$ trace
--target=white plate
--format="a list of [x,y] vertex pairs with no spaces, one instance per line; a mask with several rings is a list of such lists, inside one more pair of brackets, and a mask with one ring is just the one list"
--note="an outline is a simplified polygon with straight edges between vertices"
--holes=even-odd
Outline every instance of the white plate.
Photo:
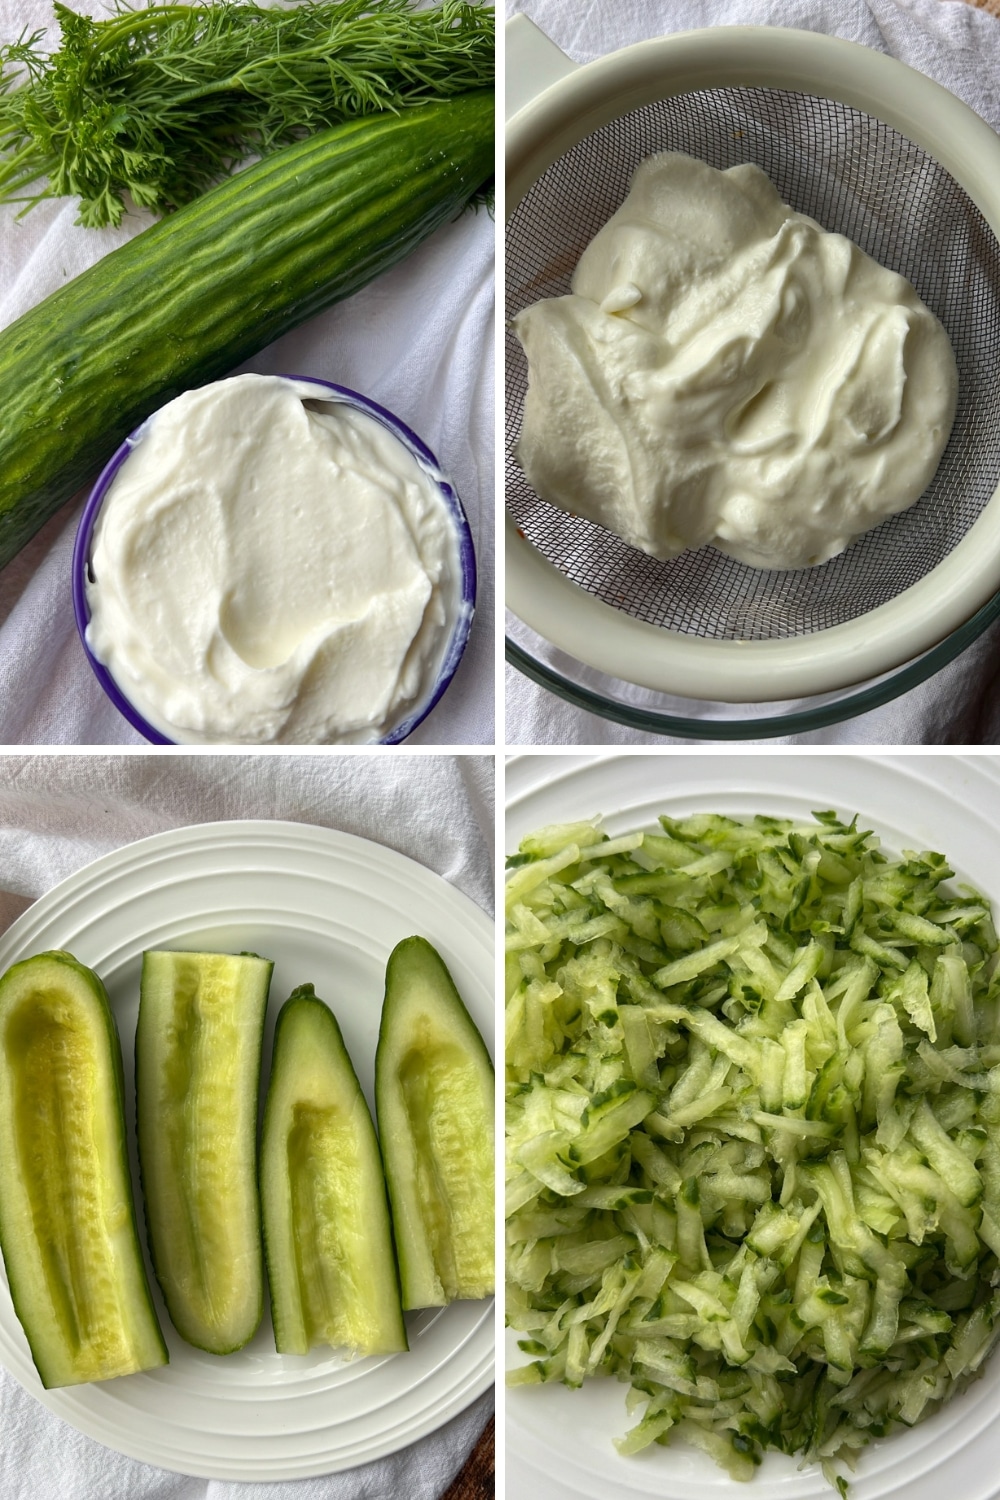
[[[917,755],[708,754],[703,752],[613,756],[517,756],[507,764],[507,851],[534,827],[603,813],[610,834],[654,823],[659,812],[680,815],[697,810],[797,816],[824,809],[859,815],[892,850],[935,848],[946,855],[959,876],[986,892],[1000,911],[1000,762],[996,757]],[[511,1389],[506,1396],[507,1486],[513,1500],[649,1500],[724,1500],[836,1500],[816,1468],[799,1471],[796,1460],[769,1453],[752,1484],[738,1484],[704,1455],[684,1445],[649,1449],[629,1460],[617,1456],[611,1441],[635,1420],[626,1417],[623,1384],[599,1380],[574,1393],[562,1386]],[[982,1378],[934,1418],[865,1449],[850,1487],[851,1500],[943,1500],[993,1500],[1000,1489],[1000,1354],[993,1355]],[[524,1362],[513,1339],[508,1340],[508,1363]]]
[[[127,1117],[132,1116],[132,1054],[142,950],[157,946],[224,951],[253,950],[275,961],[264,1053],[266,1080],[275,1013],[295,985],[310,981],[335,1012],[370,1105],[386,958],[398,940],[418,932],[438,947],[488,1045],[493,1029],[493,924],[474,903],[435,874],[394,851],[352,836],[302,824],[274,822],[226,822],[170,831],[116,851],[73,875],[39,900],[0,938],[0,968],[45,949],[64,948],[102,975],[123,1037]],[[494,1335],[492,1302],[467,1302],[407,1315],[410,1353],[347,1363],[329,1350],[298,1357],[276,1355],[268,1313],[253,1340],[237,1354],[219,1358],[191,1348],[174,1332],[150,1273],[160,1323],[170,1351],[169,1367],[110,1381],[44,1392],[2,1279],[0,1283],[0,1360],[42,1403],[79,1430],[122,1453],[184,1474],[235,1479],[276,1480],[332,1473],[393,1452],[431,1432],[468,1405],[492,1380]],[[137,1192],[134,1141],[129,1140]]]

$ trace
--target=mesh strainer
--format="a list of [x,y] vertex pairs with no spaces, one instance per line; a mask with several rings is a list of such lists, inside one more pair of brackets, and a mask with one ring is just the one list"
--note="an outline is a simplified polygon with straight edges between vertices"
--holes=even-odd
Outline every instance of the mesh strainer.
[[914,508],[889,519],[821,568],[787,572],[752,569],[706,546],[667,563],[654,560],[592,523],[540,502],[513,459],[528,372],[520,344],[510,331],[506,348],[508,603],[533,630],[596,670],[660,691],[741,703],[827,693],[882,674],[927,650],[971,617],[1000,584],[1000,138],[953,96],[894,60],[826,36],[764,28],[719,28],[642,44],[573,72],[517,114],[508,127],[507,318],[540,297],[564,294],[582,249],[622,202],[637,163],[656,150],[679,149],[722,169],[749,160],[765,170],[786,203],[855,241],[879,262],[903,274],[947,327],[959,367],[959,405],[952,437],[932,485]]

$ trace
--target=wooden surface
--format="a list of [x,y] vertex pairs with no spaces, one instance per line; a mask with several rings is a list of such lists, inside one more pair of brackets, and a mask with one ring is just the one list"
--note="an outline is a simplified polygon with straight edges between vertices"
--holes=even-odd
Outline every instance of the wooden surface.
[[494,1419],[491,1417],[467,1463],[442,1500],[494,1500],[495,1488],[494,1447]]
[[969,0],[970,3],[1000,18],[1000,0]]

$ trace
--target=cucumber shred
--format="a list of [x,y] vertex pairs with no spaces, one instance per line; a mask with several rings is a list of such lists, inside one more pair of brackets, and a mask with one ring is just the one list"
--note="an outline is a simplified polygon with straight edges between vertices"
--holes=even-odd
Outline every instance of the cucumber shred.
[[263,1029],[273,964],[255,956],[153,951],[144,953],[135,1046],[137,1134],[148,1233],[155,1271],[173,1324],[186,1341],[209,1352],[222,1355],[240,1349],[255,1333],[263,1311],[263,1268],[257,1174],[257,1113]]
[[407,1350],[381,1157],[374,1126],[335,1017],[309,984],[296,989],[279,1012],[264,1118],[261,1163],[261,1194],[265,1246],[275,1343],[279,1353],[303,1354],[319,1343],[366,1356]]
[[805,1455],[843,1495],[859,1450],[872,1439],[929,1415],[980,1371],[1000,1332],[1000,973],[990,904],[976,891],[950,886],[954,872],[937,852],[886,857],[873,834],[826,811],[803,823],[760,816],[743,822],[711,814],[660,820],[661,829],[608,840],[596,821],[543,829],[523,841],[509,865],[507,959],[507,1316],[531,1360],[509,1373],[513,1386],[613,1375],[631,1386],[626,1407],[638,1421],[616,1445],[624,1455],[681,1438],[708,1452],[737,1479],[751,1478],[767,1449]]
[[444,1305],[459,1298],[482,1299],[494,1291],[494,1074],[489,1055],[440,955],[424,938],[410,937],[395,947],[387,964],[386,991],[376,1057],[376,1103],[386,1182],[390,1195],[404,1309]]
[[10,967],[0,981],[0,1242],[14,1306],[26,1334],[38,1373],[46,1389],[119,1376],[164,1365],[169,1361],[149,1292],[136,1227],[125,1132],[121,1049],[114,1018],[101,979],[65,952],[46,952]]

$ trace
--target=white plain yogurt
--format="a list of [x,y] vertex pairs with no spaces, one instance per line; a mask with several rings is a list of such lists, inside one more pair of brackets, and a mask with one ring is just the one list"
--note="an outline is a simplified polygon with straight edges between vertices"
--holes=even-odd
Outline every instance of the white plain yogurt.
[[763,171],[747,164],[721,172],[680,152],[652,155],[638,167],[624,203],[584,250],[572,280],[572,295],[539,301],[513,320],[530,366],[518,460],[540,498],[601,524],[636,547],[662,560],[707,543],[750,565],[777,570],[824,563],[886,517],[915,503],[932,478],[950,434],[957,396],[956,362],[943,327],[902,277],[880,266],[852,243],[784,205]]
[[94,532],[87,586],[87,644],[139,712],[170,738],[189,743],[368,743],[377,741],[431,689],[461,597],[457,529],[436,481],[399,440],[375,419],[347,404],[324,401],[322,388],[277,377],[242,375],[181,395],[149,419],[106,494]]

